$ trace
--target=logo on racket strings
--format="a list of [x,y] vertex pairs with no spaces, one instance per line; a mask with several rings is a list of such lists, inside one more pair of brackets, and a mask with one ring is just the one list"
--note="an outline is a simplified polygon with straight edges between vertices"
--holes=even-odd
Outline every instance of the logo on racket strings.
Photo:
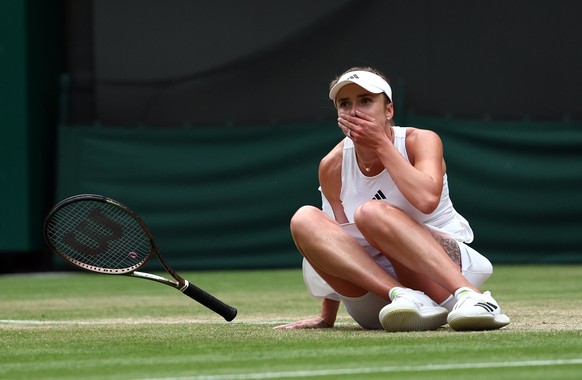
[[[108,250],[110,242],[121,239],[123,235],[123,227],[110,218],[103,214],[99,208],[94,208],[88,215],[86,219],[82,221],[71,231],[63,235],[63,242],[80,253],[85,255],[96,256],[102,254]],[[81,241],[77,238],[79,234],[88,238]]]

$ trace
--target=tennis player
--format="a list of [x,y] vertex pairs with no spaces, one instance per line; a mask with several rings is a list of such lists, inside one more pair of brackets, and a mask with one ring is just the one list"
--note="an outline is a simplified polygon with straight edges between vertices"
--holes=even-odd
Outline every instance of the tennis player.
[[276,327],[288,329],[333,327],[341,301],[350,316],[365,329],[384,329],[388,331],[410,331],[435,330],[448,323],[453,330],[488,330],[501,328],[511,322],[488,291],[481,293],[478,289],[492,274],[491,262],[468,245],[473,239],[473,232],[467,220],[454,209],[449,193],[442,143],[438,135],[432,131],[393,125],[394,107],[391,87],[383,74],[372,68],[354,67],[331,82],[329,96],[337,109],[338,125],[346,136],[320,163],[319,176],[323,207],[302,206],[291,219],[291,232],[297,247],[304,257],[303,264],[304,279],[311,294],[323,300],[320,316]]

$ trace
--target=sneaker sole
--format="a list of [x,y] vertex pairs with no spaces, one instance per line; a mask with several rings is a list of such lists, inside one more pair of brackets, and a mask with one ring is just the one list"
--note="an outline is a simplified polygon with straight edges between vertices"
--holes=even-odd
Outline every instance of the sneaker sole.
[[405,308],[391,309],[386,307],[381,310],[379,315],[380,321],[384,329],[389,332],[416,331],[424,331],[435,330],[448,322],[446,321],[448,312],[445,308],[445,310],[428,315],[419,314],[417,309],[413,308]]
[[510,323],[509,318],[504,314],[495,316],[490,314],[486,315],[475,315],[469,316],[457,315],[459,316],[449,315],[448,320],[449,327],[456,331],[479,331],[500,329]]

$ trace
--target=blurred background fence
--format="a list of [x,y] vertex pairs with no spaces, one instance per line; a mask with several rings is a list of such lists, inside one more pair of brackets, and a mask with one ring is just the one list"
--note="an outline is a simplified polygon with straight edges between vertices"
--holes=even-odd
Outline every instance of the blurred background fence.
[[43,216],[56,201],[77,193],[100,193],[117,199],[139,212],[150,226],[162,251],[177,268],[197,269],[291,267],[301,263],[288,231],[289,218],[301,204],[318,204],[317,167],[320,158],[340,139],[331,102],[327,98],[327,85],[334,76],[354,65],[374,65],[388,74],[394,88],[398,123],[435,130],[443,138],[453,200],[457,209],[468,218],[476,232],[474,246],[496,262],[582,262],[582,109],[578,92],[582,85],[582,27],[578,22],[582,4],[576,1],[392,1],[298,1],[252,0],[246,1],[126,0],[17,0],[0,4],[0,191],[0,263],[3,271],[40,270],[56,268],[40,237]]

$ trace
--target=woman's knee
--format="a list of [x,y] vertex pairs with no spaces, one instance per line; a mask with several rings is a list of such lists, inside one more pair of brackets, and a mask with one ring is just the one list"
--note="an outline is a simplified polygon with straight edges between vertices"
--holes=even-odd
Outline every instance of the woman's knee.
[[307,206],[303,206],[297,210],[291,219],[290,224],[291,233],[295,236],[295,235],[303,232],[308,231],[312,228],[312,224],[317,221],[323,211],[313,206]]
[[[365,230],[369,230],[380,227],[384,228],[389,228],[392,221],[396,222],[402,211],[395,206],[389,203],[375,200],[366,202],[357,208],[354,215],[354,221],[356,225],[361,231]],[[382,223],[378,223],[381,219]]]

